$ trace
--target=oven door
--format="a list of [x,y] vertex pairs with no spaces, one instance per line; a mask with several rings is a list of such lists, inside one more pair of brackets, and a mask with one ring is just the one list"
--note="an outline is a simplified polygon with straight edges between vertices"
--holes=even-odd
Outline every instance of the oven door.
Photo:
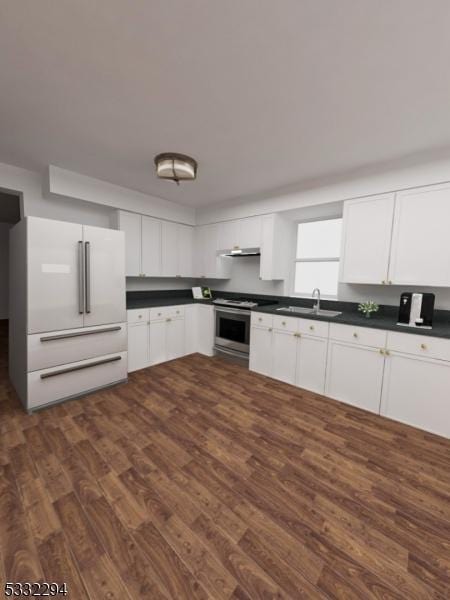
[[219,348],[223,348],[229,350],[234,350],[242,353],[249,354],[250,326],[250,322],[251,316],[250,311],[242,310],[231,308],[215,307],[215,345]]

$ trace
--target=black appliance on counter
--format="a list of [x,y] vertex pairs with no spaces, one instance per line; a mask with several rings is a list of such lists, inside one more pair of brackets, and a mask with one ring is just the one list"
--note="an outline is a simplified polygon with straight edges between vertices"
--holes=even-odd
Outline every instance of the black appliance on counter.
[[431,329],[432,325],[435,299],[435,295],[431,293],[415,293],[407,292],[401,294],[398,321],[398,325],[421,328]]

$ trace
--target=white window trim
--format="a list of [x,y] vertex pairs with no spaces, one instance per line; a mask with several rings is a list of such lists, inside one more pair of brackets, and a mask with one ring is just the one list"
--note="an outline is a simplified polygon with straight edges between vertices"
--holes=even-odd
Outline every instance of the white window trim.
[[[293,297],[305,299],[311,299],[312,295],[312,289],[310,293],[303,292],[299,293],[295,292],[295,276],[296,268],[295,270],[296,263],[305,262],[340,262],[342,256],[336,257],[306,258],[296,258],[296,251],[294,251],[294,259],[290,285],[290,296]],[[298,226],[305,223],[316,222],[321,221],[342,219],[342,215],[335,215],[337,216],[322,217],[299,221],[296,222],[296,230],[298,233]],[[338,300],[338,294],[334,295],[321,294],[321,299],[328,300]],[[298,239],[295,235],[295,248],[297,247]],[[339,288],[339,276],[338,278],[338,290]],[[341,240],[341,249],[342,247],[342,238]]]

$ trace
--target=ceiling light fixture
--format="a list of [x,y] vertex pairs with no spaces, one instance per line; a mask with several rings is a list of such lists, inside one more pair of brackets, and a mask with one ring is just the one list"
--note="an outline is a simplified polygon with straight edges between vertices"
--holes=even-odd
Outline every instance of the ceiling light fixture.
[[157,176],[162,179],[175,181],[178,186],[180,181],[196,180],[197,170],[197,162],[192,158],[183,154],[173,153],[162,153],[157,155],[154,160],[156,167]]

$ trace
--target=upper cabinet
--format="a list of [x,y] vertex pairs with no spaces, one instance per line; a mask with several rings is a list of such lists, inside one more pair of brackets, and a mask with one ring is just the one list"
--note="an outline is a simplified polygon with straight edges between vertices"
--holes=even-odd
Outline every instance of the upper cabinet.
[[261,226],[262,228],[262,217],[256,216],[230,221],[222,222],[218,224],[218,250],[228,250],[244,248],[260,248],[262,239]]
[[389,277],[393,283],[401,285],[417,285],[441,287],[450,287],[450,249],[448,227],[450,220],[450,184],[431,186],[404,191],[397,194],[394,219]]
[[193,231],[193,227],[185,225],[169,222],[162,222],[162,277],[194,277],[193,258],[193,246],[194,242]]
[[193,260],[193,227],[186,225],[164,221],[150,217],[124,211],[117,211],[117,227],[125,233],[126,276],[143,277],[194,277]]
[[205,278],[229,278],[230,274],[231,264],[233,259],[221,257],[219,251],[219,242],[218,238],[219,232],[219,224],[198,225],[195,229],[195,272],[198,277]]
[[444,184],[415,189],[363,199],[347,201],[344,206],[344,218],[343,247],[340,278],[341,282],[378,284],[450,287],[450,247],[448,241],[448,223],[450,219],[450,184]]
[[130,213],[123,211],[117,211],[117,225],[118,229],[125,232],[125,270],[126,276],[141,276],[142,272],[141,265],[141,246],[142,232],[141,228],[142,218],[140,214]]
[[367,199],[351,200],[345,203],[344,208],[343,223],[344,221],[340,280],[349,283],[369,283],[388,284],[389,261],[395,198],[395,194],[385,194]]

